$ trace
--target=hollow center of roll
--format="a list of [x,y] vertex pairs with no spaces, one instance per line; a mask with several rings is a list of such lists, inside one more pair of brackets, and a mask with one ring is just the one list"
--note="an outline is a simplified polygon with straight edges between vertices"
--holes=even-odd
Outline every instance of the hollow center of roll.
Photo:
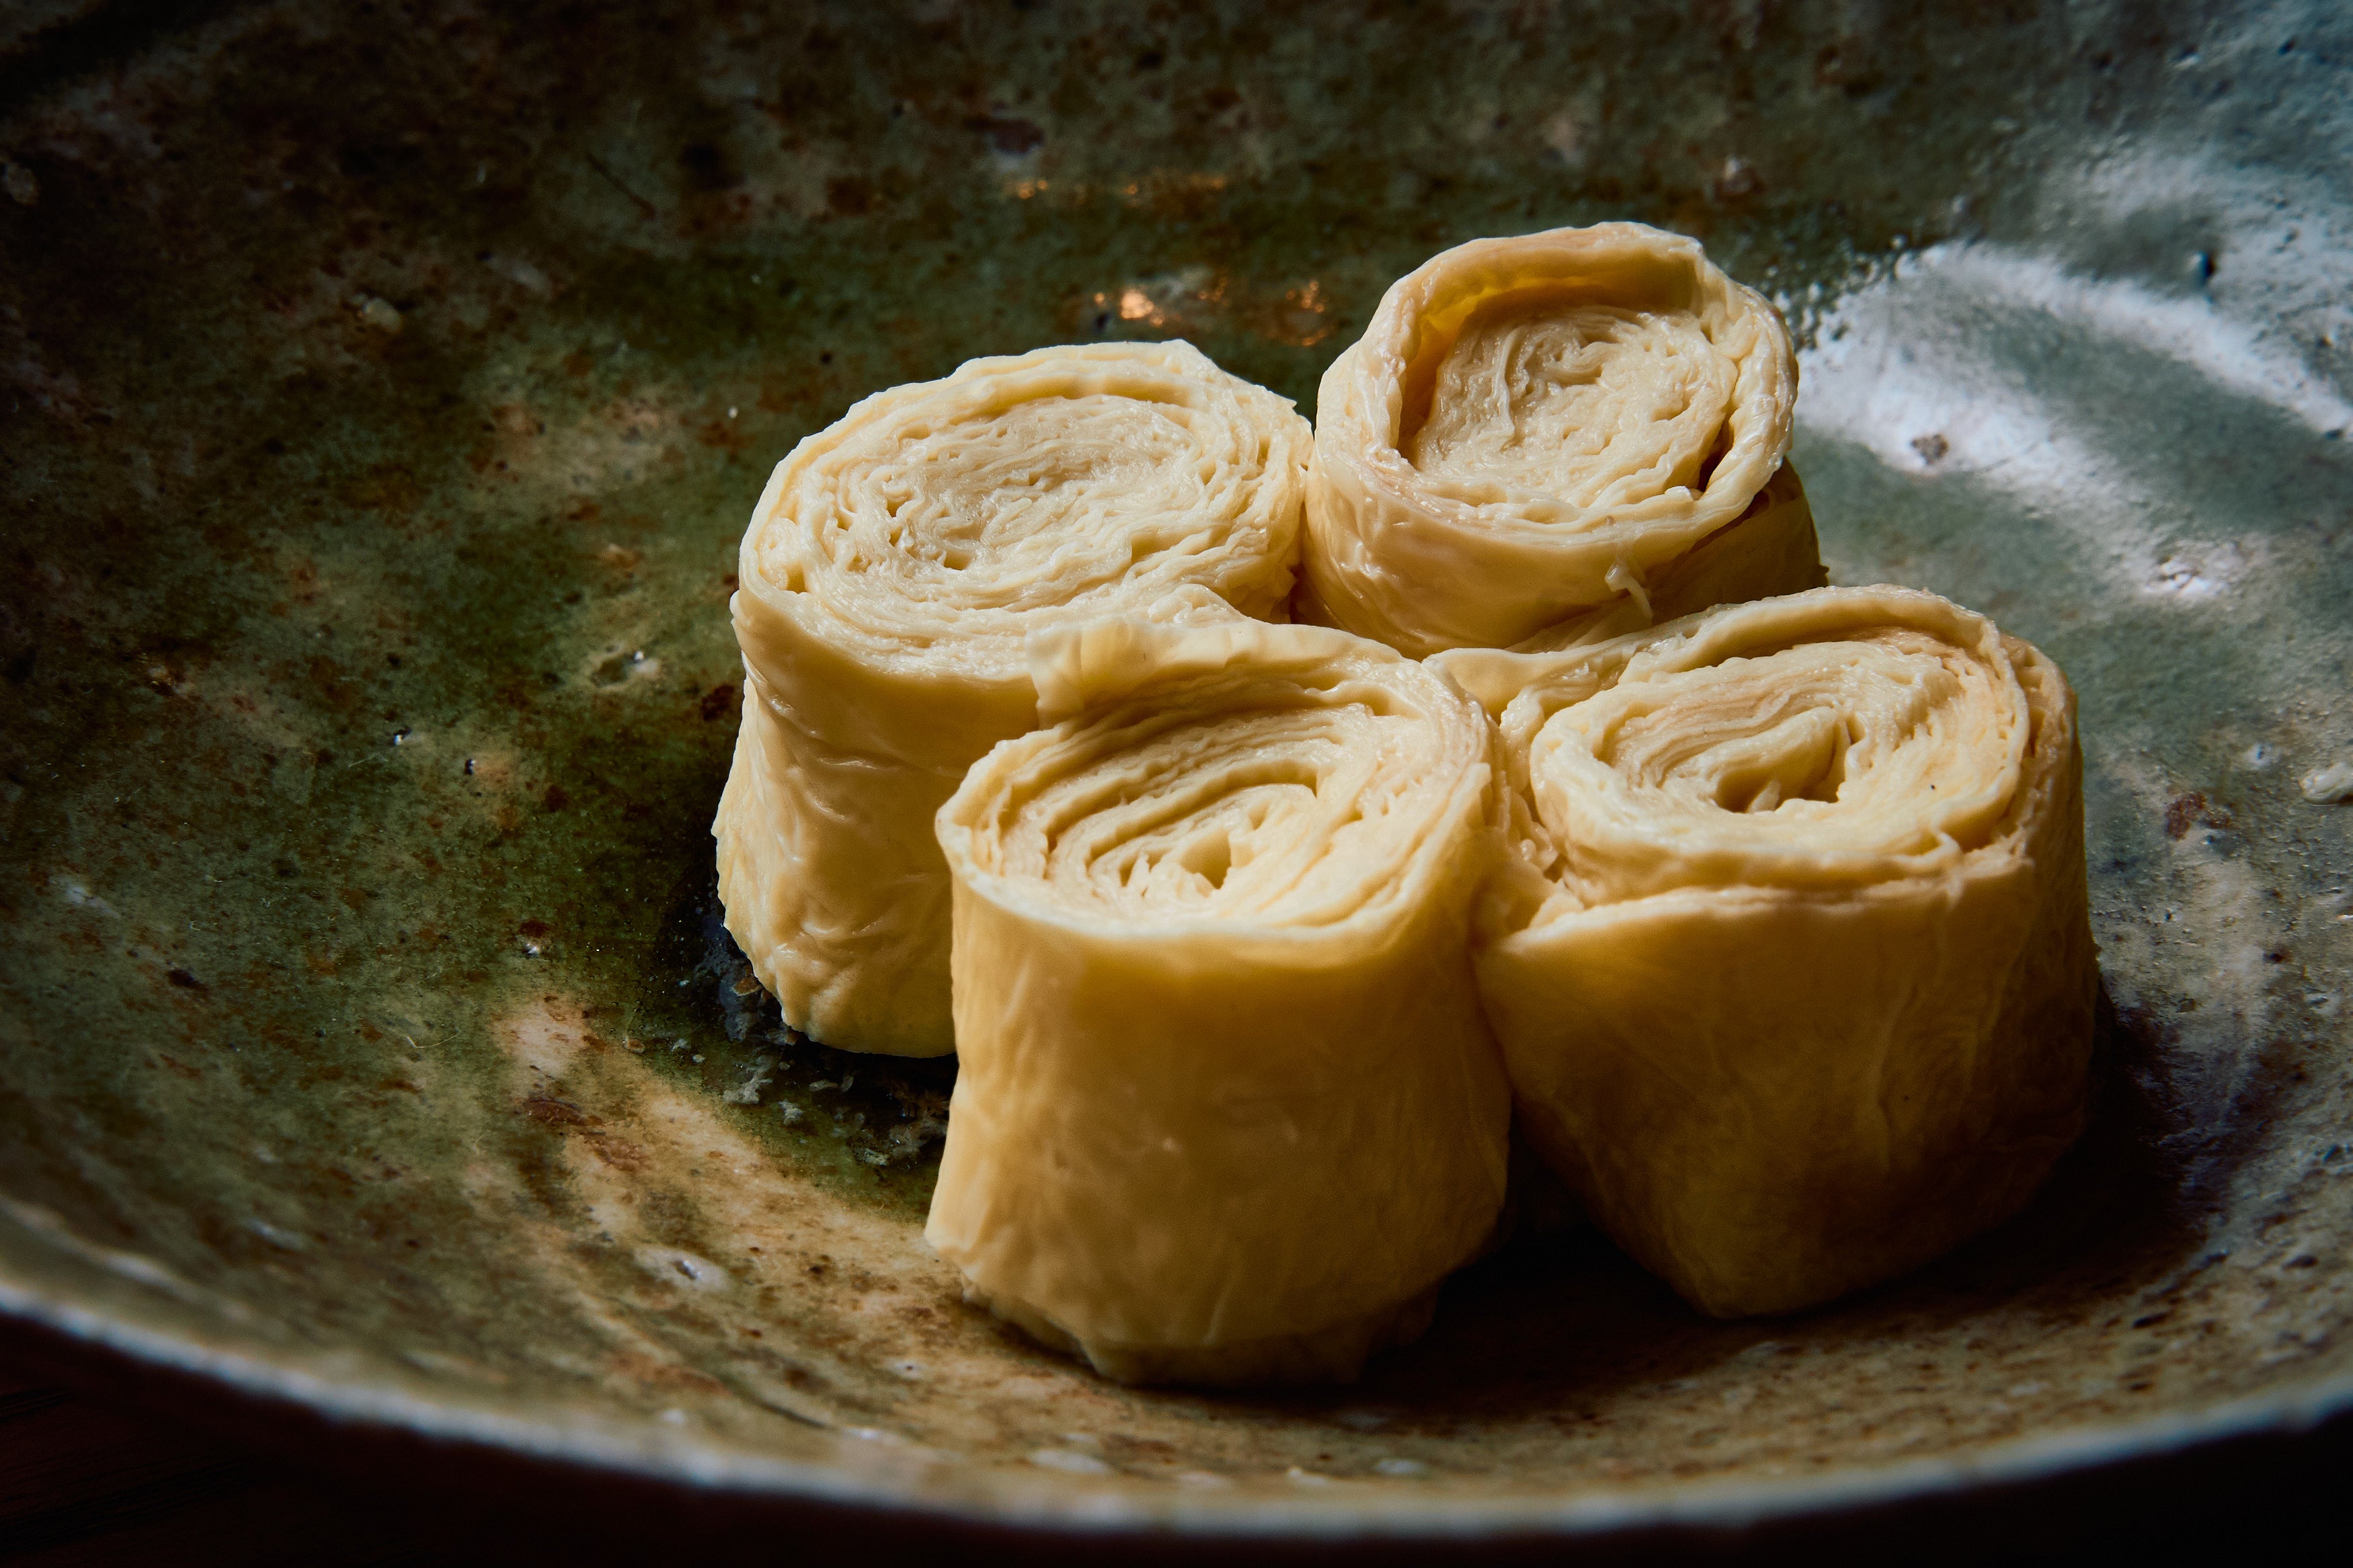
[[1892,860],[1976,848],[1994,833],[2018,784],[2010,731],[2017,712],[2001,673],[1968,652],[1920,632],[1894,630],[1799,646],[1631,681],[1553,716],[1530,753],[1539,809],[1589,903],[1658,890],[1662,885],[1820,876],[1839,879],[1886,872]]
[[1402,875],[1420,839],[1416,826],[1430,805],[1427,724],[1409,713],[1381,713],[1366,705],[1336,702],[1220,712],[1209,719],[1182,717],[1092,735],[1000,816],[999,868],[1008,874],[1033,880],[1056,902],[1082,914],[1145,920],[1187,915],[1311,925],[1345,919]]
[[1470,318],[1437,370],[1428,417],[1404,442],[1404,454],[1419,470],[1477,500],[1534,494],[1594,511],[1703,488],[1727,444],[1725,424],[1735,395],[1737,369],[1689,311],[1630,310],[1602,304],[1506,300]]
[[1180,405],[1100,394],[1037,399],[946,423],[902,426],[860,454],[845,483],[830,553],[843,571],[889,580],[895,594],[957,607],[1020,610],[1080,601],[1142,570],[1168,569],[1164,557],[1199,527],[1208,478],[1202,443],[1188,426],[1194,411]]

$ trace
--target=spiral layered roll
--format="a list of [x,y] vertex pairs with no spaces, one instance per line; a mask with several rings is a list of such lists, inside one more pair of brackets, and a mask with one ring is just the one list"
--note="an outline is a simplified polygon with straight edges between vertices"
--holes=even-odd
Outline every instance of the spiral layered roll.
[[948,878],[932,821],[972,763],[998,742],[1035,728],[1038,700],[1022,649],[1029,633],[1115,614],[1177,623],[1284,615],[1297,552],[1310,431],[1287,401],[1221,371],[1187,343],[1069,346],[968,363],[946,379],[881,392],[795,448],[775,471],[743,540],[733,620],[746,668],[743,725],[714,826],[727,926],[793,1026],[832,1047],[917,1057],[951,1051]]
[[[1472,242],[1440,254],[1389,288],[1365,334],[1328,368],[1319,395],[1299,618],[1345,627],[1419,657],[1456,647],[1562,646],[1580,636],[1574,624],[1612,613],[1647,624],[1725,602],[1799,591],[1823,582],[1812,524],[1800,489],[1757,505],[1788,447],[1799,374],[1786,330],[1771,304],[1716,269],[1696,242],[1639,225],[1620,223]],[[1676,574],[1677,563],[1721,534],[1755,535],[1707,571]]]
[[968,1296],[1120,1381],[1243,1384],[1350,1379],[1370,1352],[1420,1332],[1440,1279],[1484,1244],[1504,1199],[1510,1096],[1480,1012],[1467,944],[1471,905],[1500,847],[1491,726],[1457,688],[1388,649],[1330,629],[1241,624],[1184,632],[1117,621],[1037,638],[1039,708],[1055,726],[999,745],[973,768],[937,821],[955,889],[954,998],[960,1065],[927,1237],[965,1277]]
[[2097,979],[2086,904],[2080,763],[2071,689],[2049,658],[1969,612],[1926,593],[1883,588],[1821,590],[1713,611],[1596,647],[1545,656],[1462,652],[1436,660],[1499,715],[1514,800],[1513,846],[1478,962],[1484,1002],[1504,1049],[1524,1127],[1599,1224],[1699,1308],[1725,1316],[1797,1309],[1907,1270],[2017,1210],[2080,1129]]

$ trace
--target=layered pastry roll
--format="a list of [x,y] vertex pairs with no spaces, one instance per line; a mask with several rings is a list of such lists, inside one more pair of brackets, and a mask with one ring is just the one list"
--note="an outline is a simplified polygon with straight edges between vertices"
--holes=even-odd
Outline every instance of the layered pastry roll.
[[1599,1225],[1695,1305],[1723,1317],[1800,1308],[1910,1269],[2017,1210],[2080,1130],[2097,978],[2087,913],[2080,763],[2072,692],[2055,664],[1976,615],[1928,594],[1883,587],[1816,591],[1708,612],[1597,647],[1545,656],[1461,651],[1435,659],[1499,716],[1513,799],[1512,848],[1483,914],[1478,973],[1527,1132]]
[[1187,343],[1071,346],[969,363],[943,381],[898,387],[860,401],[839,422],[801,442],[773,473],[742,542],[733,620],[746,668],[743,725],[713,829],[726,924],[791,1026],[832,1047],[898,1055],[939,1055],[953,1049],[948,977],[949,889],[932,820],[971,763],[997,742],[1036,727],[1036,698],[1021,647],[1029,632],[1117,614],[1182,624],[1241,616],[1283,617],[1296,559],[1310,430],[1287,401],[1221,371]]
[[1419,657],[1455,647],[1568,646],[1606,616],[1613,632],[1733,601],[1804,590],[1824,582],[1810,513],[1792,475],[1774,492],[1789,439],[1799,374],[1786,329],[1772,305],[1710,264],[1698,243],[1640,225],[1623,223],[1471,242],[1436,257],[1388,289],[1363,338],[1334,361],[1320,386],[1299,619],[1345,627]]
[[967,1297],[1121,1381],[1239,1384],[1350,1379],[1372,1352],[1420,1332],[1440,1279],[1486,1242],[1504,1197],[1509,1091],[1479,1007],[1467,945],[1471,904],[1500,849],[1490,724],[1457,688],[1389,649],[1331,629],[1242,624],[1192,632],[1109,623],[1038,639],[1039,704],[1055,726],[1000,745],[976,765],[938,818],[955,889],[954,996],[960,1065],[927,1237],[965,1277]]

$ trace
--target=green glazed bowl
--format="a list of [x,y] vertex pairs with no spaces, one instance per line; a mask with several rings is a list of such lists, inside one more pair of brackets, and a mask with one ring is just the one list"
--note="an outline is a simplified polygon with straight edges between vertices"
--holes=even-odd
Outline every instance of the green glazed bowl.
[[[2317,800],[2353,744],[2353,23],[2336,6],[1767,6],[1014,4],[99,6],[42,0],[0,19],[0,1308],[50,1336],[324,1421],[811,1519],[845,1508],[940,1525],[1281,1542],[1601,1539],[1669,1524],[1802,1519],[2092,1468],[2323,1420],[2353,1403],[2352,806]],[[727,763],[742,679],[726,614],[737,538],[770,466],[860,395],[984,355],[1069,340],[1181,335],[1303,406],[1391,278],[1466,237],[1623,216],[1683,229],[1780,302],[1803,346],[1798,448],[1834,582],[1915,584],[1982,609],[2057,657],[2082,695],[2094,914],[2108,997],[2096,1124],[2025,1216],[1908,1280],[1789,1320],[1705,1322],[1590,1236],[1524,1240],[1448,1285],[1434,1331],[1345,1391],[1246,1398],[1116,1388],[969,1310],[920,1236],[954,1068],[839,1055],[784,1034],[715,924],[709,825]]]

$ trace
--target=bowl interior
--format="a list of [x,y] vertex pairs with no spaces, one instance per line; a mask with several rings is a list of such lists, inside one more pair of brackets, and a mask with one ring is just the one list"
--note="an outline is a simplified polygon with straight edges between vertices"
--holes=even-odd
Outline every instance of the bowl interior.
[[[8,571],[0,586],[0,1304],[348,1413],[782,1493],[866,1496],[1032,1518],[1503,1520],[1728,1483],[1790,1489],[2334,1395],[2348,1375],[2352,808],[2307,801],[2297,781],[2353,753],[2353,272],[2351,23],[2327,7],[2221,8],[2153,24],[2105,14],[1325,5],[1281,21],[1241,4],[1172,15],[1107,3],[676,8],[254,4],[135,35],[69,0],[0,25],[0,389]],[[860,395],[980,355],[1087,338],[1182,336],[1312,410],[1317,377],[1396,275],[1460,239],[1617,216],[1682,228],[1781,304],[1804,347],[1798,448],[1835,582],[1919,584],[1982,609],[2057,657],[2082,696],[2094,925],[2106,984],[2098,1120],[2026,1215],[1915,1278],[1800,1318],[1704,1322],[1589,1234],[1525,1240],[1453,1281],[1430,1335],[1334,1393],[1222,1398],[1112,1387],[967,1310],[920,1237],[953,1067],[849,1057],[786,1037],[715,925],[708,827],[727,763],[742,679],[726,616],[735,542],[770,465]]]

